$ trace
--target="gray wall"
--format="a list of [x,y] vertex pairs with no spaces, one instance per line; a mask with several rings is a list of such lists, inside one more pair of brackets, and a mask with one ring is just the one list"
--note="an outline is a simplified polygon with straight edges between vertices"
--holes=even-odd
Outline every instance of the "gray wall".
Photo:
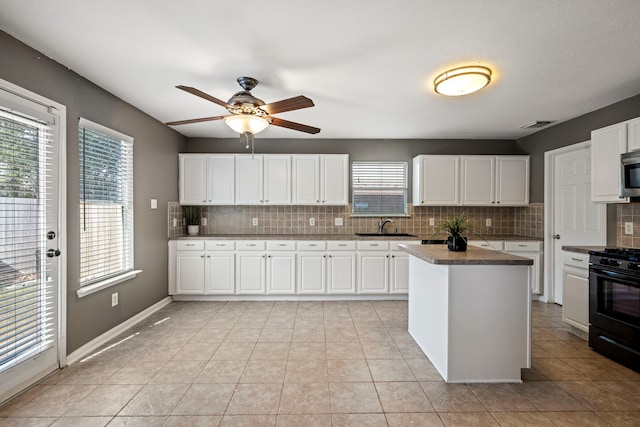
[[[0,78],[65,105],[67,109],[67,245],[67,352],[71,352],[89,341],[167,296],[168,291],[167,270],[167,201],[177,200],[177,153],[186,151],[186,140],[183,136],[85,79],[6,34],[0,31]],[[83,117],[134,137],[134,163],[135,267],[144,271],[137,278],[78,300],[75,292],[79,287],[79,216],[78,117]],[[111,292],[119,292],[119,305],[111,309]],[[150,198],[158,198],[158,210],[150,210]]]
[[[378,160],[407,161],[409,165],[409,177],[411,177],[412,158],[420,154],[527,154],[515,147],[515,140],[429,140],[360,139],[323,139],[305,138],[303,133],[299,139],[261,139],[259,134],[255,139],[255,153],[267,154],[289,153],[294,154],[349,154],[351,160]],[[238,138],[228,139],[200,138],[188,138],[188,151],[202,153],[245,153],[251,151],[245,149]],[[411,179],[409,179],[409,202],[411,202]],[[226,126],[223,122],[220,126]]]

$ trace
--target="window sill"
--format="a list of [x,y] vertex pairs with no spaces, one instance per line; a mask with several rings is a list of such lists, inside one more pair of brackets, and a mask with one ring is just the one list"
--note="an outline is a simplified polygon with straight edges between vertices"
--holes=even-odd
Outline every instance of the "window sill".
[[82,287],[76,291],[77,297],[82,298],[107,288],[131,279],[135,278],[138,274],[142,273],[142,270],[133,270],[118,276],[113,277],[103,281]]

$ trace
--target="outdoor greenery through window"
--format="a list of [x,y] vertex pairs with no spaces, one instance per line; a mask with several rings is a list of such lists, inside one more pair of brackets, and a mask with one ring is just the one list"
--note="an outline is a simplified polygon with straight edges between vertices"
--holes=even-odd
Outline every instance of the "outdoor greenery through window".
[[81,118],[79,126],[80,190],[80,223],[81,231],[80,254],[80,279],[81,285],[91,284],[133,270],[133,139],[127,136]]
[[407,215],[407,162],[355,161],[352,164],[352,198],[353,214],[365,216],[400,216]]

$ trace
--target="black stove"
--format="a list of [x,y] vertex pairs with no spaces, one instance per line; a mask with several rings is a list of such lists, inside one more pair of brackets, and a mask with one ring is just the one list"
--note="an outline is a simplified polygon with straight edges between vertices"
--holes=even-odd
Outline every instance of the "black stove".
[[590,251],[589,274],[589,346],[598,352],[630,368],[640,372],[640,249],[632,248],[606,248],[601,251]]

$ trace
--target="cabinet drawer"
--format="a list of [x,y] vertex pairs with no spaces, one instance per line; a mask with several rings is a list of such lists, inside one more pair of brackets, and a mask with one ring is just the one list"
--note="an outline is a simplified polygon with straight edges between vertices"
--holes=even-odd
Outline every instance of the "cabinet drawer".
[[324,251],[326,246],[326,242],[324,241],[299,241],[297,242],[298,250],[303,251]]
[[218,240],[214,241],[206,241],[206,249],[212,251],[231,251],[235,249],[235,241],[229,240]]
[[503,250],[504,242],[502,241],[483,241],[485,240],[477,241],[470,241],[472,240],[468,241],[468,245],[469,245],[486,249],[498,251],[502,251]]
[[589,254],[577,253],[575,252],[563,251],[563,265],[570,266],[584,269],[588,269],[589,265]]
[[542,247],[542,242],[538,241],[504,241],[504,251],[509,252],[520,252],[518,251],[527,252],[537,252],[541,251]]
[[261,250],[265,250],[265,241],[264,241],[241,240],[236,242],[236,246],[237,250],[243,251],[241,250],[248,251],[253,250],[257,251]]
[[327,244],[327,250],[334,251],[352,251],[356,250],[356,242],[354,241],[328,241]]
[[267,241],[267,250],[272,251],[292,251],[296,249],[296,242],[294,241]]
[[190,251],[188,250],[199,251],[204,250],[205,246],[205,241],[203,240],[201,241],[177,241],[176,244],[176,250],[181,251]]
[[398,251],[402,250],[398,247],[400,244],[421,244],[421,242],[419,241],[391,241],[390,244],[390,249],[394,251]]
[[358,241],[357,244],[358,250],[373,250],[384,251],[388,250],[389,246],[389,242],[387,241]]

